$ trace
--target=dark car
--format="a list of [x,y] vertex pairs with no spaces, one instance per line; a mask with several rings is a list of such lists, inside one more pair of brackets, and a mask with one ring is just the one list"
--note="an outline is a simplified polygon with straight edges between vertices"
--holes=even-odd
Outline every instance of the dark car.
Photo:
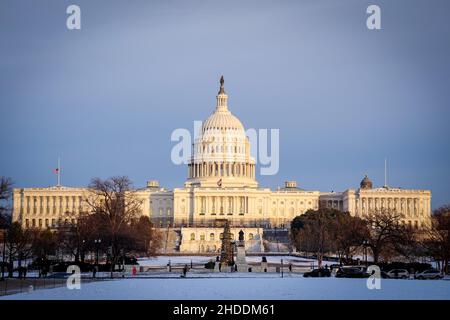
[[331,275],[331,274],[330,270],[326,269],[315,269],[311,271],[303,274],[303,277],[330,277]]
[[356,267],[346,267],[342,268],[339,268],[336,273],[336,278],[367,278],[371,275],[360,268]]

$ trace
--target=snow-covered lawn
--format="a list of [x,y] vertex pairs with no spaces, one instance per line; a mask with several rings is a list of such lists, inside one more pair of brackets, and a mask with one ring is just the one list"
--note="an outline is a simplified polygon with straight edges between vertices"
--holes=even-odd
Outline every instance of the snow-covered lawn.
[[[170,260],[172,266],[177,265],[182,265],[186,264],[190,265],[191,260],[193,264],[204,264],[211,260],[215,260],[215,256],[160,256],[152,258],[142,258],[138,259],[139,265],[144,266],[148,266],[157,267],[155,266],[165,267]],[[302,258],[293,256],[266,256],[268,263],[275,263],[280,264],[282,258],[284,264],[288,265],[290,263],[295,266],[309,266],[314,263],[317,267],[317,260],[309,259]],[[246,261],[250,263],[260,263],[262,258],[261,256],[247,256]],[[337,262],[331,262],[325,261],[324,264],[332,264]]]
[[125,279],[95,282],[81,285],[81,290],[70,290],[64,287],[53,289],[38,290],[33,292],[1,297],[0,299],[55,299],[60,300],[83,299],[154,299],[169,300],[173,299],[188,300],[199,300],[210,299],[217,300],[236,299],[240,300],[265,299],[273,299],[294,300],[301,299],[390,299],[412,299],[416,300],[429,299],[450,299],[450,281],[444,280],[430,280],[426,281],[414,280],[393,280],[381,279],[381,290],[368,290],[366,284],[366,279],[310,278],[303,278],[298,276],[281,278],[276,274],[253,274],[250,278],[248,273],[242,274],[234,273],[227,276],[204,278],[193,277],[183,278],[156,278]]
[[191,260],[193,264],[203,264],[215,258],[210,256],[157,256],[159,257],[147,258],[139,258],[138,261],[139,265],[144,266],[163,266],[165,267],[168,263],[170,261],[172,265],[182,265],[186,264],[190,265]]

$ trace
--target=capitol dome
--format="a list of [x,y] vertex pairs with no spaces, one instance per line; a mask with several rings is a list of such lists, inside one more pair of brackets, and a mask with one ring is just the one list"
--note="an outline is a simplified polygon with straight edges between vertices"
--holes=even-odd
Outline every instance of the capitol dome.
[[189,164],[189,170],[188,185],[214,186],[218,186],[218,184],[228,186],[256,186],[255,175],[255,162],[254,158],[250,156],[250,144],[243,125],[239,119],[228,110],[228,96],[225,91],[224,86],[223,75],[220,80],[220,88],[216,98],[216,107],[213,113],[203,122],[201,132],[194,142],[192,158]]

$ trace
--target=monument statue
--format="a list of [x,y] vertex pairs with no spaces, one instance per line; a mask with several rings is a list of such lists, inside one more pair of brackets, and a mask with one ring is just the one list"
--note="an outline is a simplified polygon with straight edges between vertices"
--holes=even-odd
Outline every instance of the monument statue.
[[244,241],[244,232],[241,230],[240,229],[239,236],[239,241]]
[[243,230],[239,230],[239,240],[237,244],[236,268],[238,272],[245,272],[250,271],[246,262],[246,254],[245,249],[244,234]]

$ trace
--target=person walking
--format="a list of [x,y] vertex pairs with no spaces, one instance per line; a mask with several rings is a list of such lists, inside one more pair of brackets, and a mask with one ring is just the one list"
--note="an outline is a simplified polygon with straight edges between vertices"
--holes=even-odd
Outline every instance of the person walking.
[[188,266],[186,263],[185,266],[183,268],[183,277],[186,277],[187,272],[188,268]]

